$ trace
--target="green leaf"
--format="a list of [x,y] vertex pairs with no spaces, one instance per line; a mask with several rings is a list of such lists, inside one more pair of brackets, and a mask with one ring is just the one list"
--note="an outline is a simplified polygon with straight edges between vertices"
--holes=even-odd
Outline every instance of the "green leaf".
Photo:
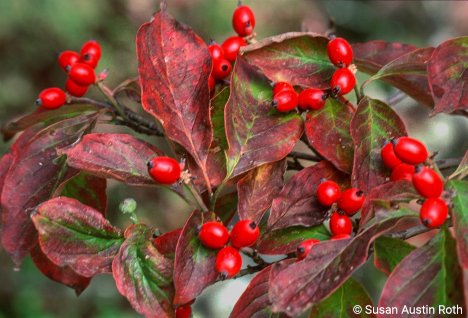
[[452,180],[447,183],[447,188],[452,190],[456,193],[452,199],[453,204],[452,213],[453,220],[458,251],[458,255],[460,263],[463,268],[468,269],[468,181],[456,180]]
[[228,100],[230,93],[229,87],[225,87],[211,99],[211,114],[213,129],[213,142],[212,146],[219,146],[223,150],[227,150],[228,146],[227,140],[225,132],[224,116],[224,112],[226,104]]
[[466,151],[464,156],[458,167],[455,172],[452,173],[449,177],[449,179],[453,179],[456,177],[459,179],[464,179],[468,174],[468,151]]
[[412,245],[400,239],[393,238],[384,236],[381,236],[375,240],[374,245],[374,263],[375,267],[383,272],[388,276],[400,262],[412,251],[416,248]]

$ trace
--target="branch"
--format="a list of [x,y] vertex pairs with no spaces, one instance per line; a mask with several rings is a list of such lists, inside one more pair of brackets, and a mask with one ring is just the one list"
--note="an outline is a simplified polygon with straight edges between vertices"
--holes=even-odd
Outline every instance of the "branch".
[[[386,236],[399,239],[406,240],[410,238],[424,233],[432,230],[434,230],[423,225],[419,225],[405,230],[393,233],[391,233],[387,235]],[[450,219],[446,221],[446,226],[451,228],[452,224],[452,220]]]
[[324,159],[320,156],[315,154],[310,154],[294,151],[290,152],[287,156],[293,158],[296,163],[297,159],[301,159],[316,162],[318,162]]

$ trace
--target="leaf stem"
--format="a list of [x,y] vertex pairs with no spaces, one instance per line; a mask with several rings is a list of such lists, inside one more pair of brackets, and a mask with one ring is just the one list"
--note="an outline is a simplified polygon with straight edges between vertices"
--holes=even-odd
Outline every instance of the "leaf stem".
[[295,162],[297,159],[301,159],[316,162],[318,162],[324,159],[321,156],[313,154],[309,154],[296,151],[292,151],[286,156],[293,158]]
[[224,180],[216,189],[211,198],[210,203],[210,207],[211,211],[214,211],[215,209],[216,202],[219,196],[219,195],[224,187],[225,183],[226,180]]
[[184,185],[194,199],[197,205],[203,212],[207,212],[209,211],[203,200],[196,189],[194,187],[191,181],[190,183],[184,183]]
[[121,106],[117,101],[112,94],[112,90],[111,90],[101,81],[97,82],[96,86],[101,93],[111,104],[120,116],[124,119],[128,119],[126,114]]

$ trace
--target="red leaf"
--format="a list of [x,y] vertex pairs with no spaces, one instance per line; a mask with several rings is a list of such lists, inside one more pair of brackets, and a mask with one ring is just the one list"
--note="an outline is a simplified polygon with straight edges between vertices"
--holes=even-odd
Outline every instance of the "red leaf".
[[165,257],[153,246],[151,242],[153,230],[142,224],[137,224],[129,227],[125,232],[126,239],[112,263],[112,272],[118,291],[127,298],[134,309],[147,318],[159,318],[174,317],[174,311],[171,304],[173,294],[172,279],[172,272],[173,264],[171,260]]
[[205,222],[211,221],[216,219],[216,215],[210,212],[202,213],[198,211],[194,211],[186,223],[183,229],[177,245],[174,268],[174,282],[175,290],[174,305],[180,305],[188,303],[194,299],[202,292],[204,288],[217,281],[218,274],[215,270],[215,262],[217,251],[204,247],[198,238],[197,228]]
[[351,173],[353,162],[353,157],[354,147],[350,132],[350,123],[354,113],[352,107],[345,105],[338,100],[329,98],[326,103],[324,108],[318,111],[312,111],[307,114],[305,125],[305,134],[310,145],[321,155],[330,162],[338,169],[347,173]]
[[153,240],[153,244],[158,250],[161,253],[165,256],[174,260],[177,243],[182,232],[182,228],[180,228],[166,233],[159,236]]
[[269,295],[272,302],[272,308],[274,312],[284,312],[291,316],[297,316],[309,307],[320,302],[347,280],[353,271],[365,263],[368,257],[368,249],[372,241],[379,236],[395,227],[408,217],[417,217],[417,213],[407,210],[400,210],[381,214],[372,225],[352,239],[334,240],[322,242],[314,246],[312,252],[303,260],[287,266],[282,262],[274,264],[270,275],[270,286]]
[[325,220],[328,208],[320,206],[316,198],[316,190],[318,186],[323,178],[335,181],[343,185],[347,185],[348,181],[346,175],[336,170],[331,164],[326,161],[322,161],[317,164],[306,168],[298,172],[292,177],[273,201],[268,222],[268,226],[270,230],[280,229],[298,225],[305,226],[312,226],[320,224]]
[[435,107],[432,114],[436,114],[442,112],[450,113],[459,110],[463,110],[468,111],[468,38],[466,36],[449,40],[443,43],[436,48],[428,64],[427,70],[430,86],[435,102]]
[[[2,192],[5,178],[6,178],[7,173],[14,159],[13,155],[11,153],[7,153],[0,158],[0,197]],[[2,223],[2,213],[3,207],[4,206],[0,205],[0,226]]]
[[359,103],[358,108],[351,122],[351,133],[355,147],[352,181],[353,186],[358,188],[367,193],[373,188],[385,182],[388,177],[388,170],[384,165],[381,159],[380,152],[385,142],[394,138],[406,135],[406,130],[404,124],[398,115],[386,104],[378,100],[371,99],[366,97]]
[[77,273],[86,277],[91,277],[100,273],[110,272],[112,261],[123,241],[121,231],[110,224],[99,211],[85,205],[74,199],[63,197],[58,197],[45,202],[38,207],[37,212],[32,217],[35,226],[39,233],[39,242],[42,250],[51,261],[60,266],[69,266]]
[[283,176],[286,169],[286,160],[263,165],[251,171],[237,183],[237,189],[239,198],[238,203],[238,211],[240,219],[247,219],[254,220],[258,224],[266,210],[271,206],[273,198],[279,193],[283,185]]
[[302,134],[303,128],[302,118],[297,113],[293,112],[286,114],[277,112],[271,105],[271,99],[272,89],[266,78],[242,58],[238,58],[235,65],[231,81],[231,95],[225,109],[225,127],[229,148],[227,152],[227,176],[231,178],[263,164],[281,160],[290,152]]
[[176,21],[163,9],[154,15],[152,21],[142,25],[137,34],[137,51],[140,81],[142,88],[142,104],[144,109],[158,119],[163,126],[168,137],[181,145],[188,151],[202,171],[205,182],[210,190],[210,180],[207,165],[208,152],[213,138],[213,132],[210,119],[208,78],[211,70],[211,59],[206,45],[203,40],[188,27]]
[[148,174],[147,162],[152,158],[163,154],[155,147],[130,135],[124,134],[89,134],[85,136],[82,141],[70,148],[61,151],[67,156],[67,164],[75,168],[103,178],[112,178],[133,185],[155,185],[155,182]]

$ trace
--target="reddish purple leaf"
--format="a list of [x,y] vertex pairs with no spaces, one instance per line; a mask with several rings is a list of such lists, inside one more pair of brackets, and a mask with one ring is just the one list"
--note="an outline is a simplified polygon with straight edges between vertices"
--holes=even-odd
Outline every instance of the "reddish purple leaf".
[[[462,272],[457,262],[455,242],[450,233],[445,227],[433,239],[424,246],[413,251],[398,265],[389,277],[384,287],[379,303],[379,307],[395,307],[401,309],[405,306],[409,308],[428,306],[430,308],[435,306],[435,313],[423,316],[426,317],[437,317],[446,315],[438,315],[439,306],[449,307],[459,305],[462,309],[462,313],[455,314],[454,317],[465,317],[466,309],[464,306],[464,293]],[[414,317],[414,314],[400,312],[398,317]],[[384,314],[377,317],[389,317]]]
[[280,229],[299,225],[304,226],[310,226],[319,225],[325,220],[328,208],[321,206],[316,199],[316,190],[318,186],[323,178],[335,181],[342,185],[344,190],[349,183],[346,175],[335,169],[331,164],[326,161],[322,161],[317,164],[306,168],[298,172],[292,177],[273,201],[268,222],[268,226],[270,230]]
[[406,135],[406,130],[404,124],[398,115],[386,104],[380,101],[366,97],[359,103],[358,108],[351,122],[351,133],[355,147],[354,160],[352,176],[352,184],[366,193],[369,193],[371,189],[383,183],[387,180],[388,170],[382,162],[380,152],[385,142],[394,138]]
[[[0,158],[0,197],[1,195],[5,178],[10,167],[14,159],[13,155],[11,153],[7,153]],[[0,205],[0,226],[2,223],[2,211],[3,207],[4,206]]]
[[166,257],[173,259],[174,260],[177,243],[182,232],[182,228],[180,228],[166,233],[159,236],[153,240],[153,244],[158,250],[161,253]]
[[163,256],[151,243],[153,230],[145,225],[141,224],[131,225],[125,232],[126,239],[112,263],[112,272],[118,291],[127,298],[134,309],[147,318],[158,318],[175,317],[171,303],[173,295],[172,274],[173,262],[169,259]]
[[374,241],[374,266],[378,269],[386,274],[387,276],[391,274],[395,268],[409,253],[413,251],[416,247],[408,243],[403,240],[391,237],[381,236]]
[[284,158],[292,149],[301,136],[303,129],[303,122],[301,116],[294,112],[285,114],[277,112],[271,105],[271,98],[272,90],[266,78],[242,58],[238,58],[234,68],[231,83],[231,94],[225,109],[225,127],[229,148],[227,152],[227,176],[231,178],[263,164],[278,161]]
[[429,81],[431,89],[435,102],[434,115],[441,112],[450,113],[459,110],[468,111],[468,37],[466,36],[449,40],[443,43],[436,48],[428,64],[427,68]]
[[353,239],[333,240],[322,242],[314,246],[312,250],[304,260],[288,265],[281,263],[274,264],[270,276],[270,286],[269,295],[272,302],[272,308],[274,312],[283,312],[291,316],[297,316],[311,306],[318,303],[329,295],[348,279],[352,272],[366,262],[368,255],[368,248],[374,239],[395,227],[408,217],[416,218],[418,214],[408,209],[388,212],[384,211],[376,217],[375,222],[355,237]]
[[259,223],[266,210],[271,206],[273,198],[279,193],[283,185],[283,176],[286,169],[286,160],[282,160],[274,163],[265,164],[247,173],[245,177],[238,181],[237,188],[239,198],[237,207],[240,219],[249,219]]
[[61,151],[67,156],[67,164],[75,168],[103,178],[112,178],[133,185],[155,185],[155,182],[148,174],[147,162],[153,157],[162,155],[162,152],[155,147],[130,135],[124,134],[110,134],[106,133],[100,134],[97,133],[84,136],[83,140],[72,147]]
[[85,205],[74,199],[63,197],[57,197],[41,204],[32,218],[39,235],[39,242],[42,250],[51,261],[60,266],[68,266],[82,276],[91,277],[100,273],[110,272],[112,261],[123,241],[122,232],[108,222],[99,211]]
[[211,69],[211,61],[207,46],[202,39],[187,26],[176,21],[166,12],[163,4],[160,11],[154,15],[152,21],[141,25],[137,35],[137,53],[139,65],[139,75],[142,88],[142,104],[144,109],[158,119],[164,127],[167,136],[184,147],[193,158],[202,171],[207,187],[211,188],[209,173],[207,166],[207,158],[213,136],[213,132],[210,117],[210,109],[208,79]]
[[321,110],[308,112],[305,123],[305,132],[309,145],[314,148],[317,152],[334,165],[338,169],[347,173],[351,173],[353,162],[354,145],[350,132],[350,124],[355,110],[350,106],[344,104],[338,100],[329,98],[324,106]]
[[464,269],[468,269],[468,181],[458,180],[452,180],[447,183],[447,188],[453,191],[454,195],[452,198],[453,207],[452,208],[452,214],[457,245],[458,257],[461,265]]
[[188,303],[194,299],[202,292],[204,288],[215,282],[218,278],[218,274],[215,270],[215,262],[217,251],[204,247],[198,238],[197,228],[205,222],[211,221],[216,219],[216,215],[210,212],[204,213],[198,211],[194,211],[184,226],[181,235],[177,244],[174,268],[174,282],[175,290],[174,305],[180,305]]

